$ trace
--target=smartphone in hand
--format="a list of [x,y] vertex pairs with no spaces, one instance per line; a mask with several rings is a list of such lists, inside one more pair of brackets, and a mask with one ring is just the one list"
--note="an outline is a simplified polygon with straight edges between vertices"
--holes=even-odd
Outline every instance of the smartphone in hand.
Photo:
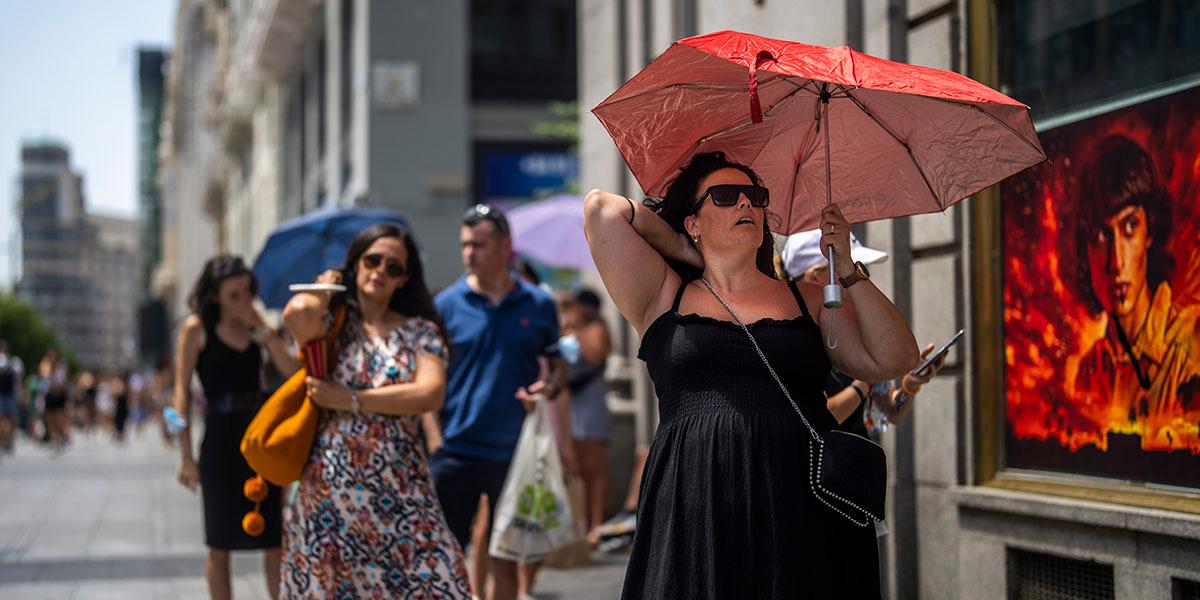
[[946,355],[952,346],[958,342],[960,338],[964,335],[964,331],[960,329],[944,344],[935,352],[933,353],[912,372],[919,375],[923,374],[934,363],[940,358]]

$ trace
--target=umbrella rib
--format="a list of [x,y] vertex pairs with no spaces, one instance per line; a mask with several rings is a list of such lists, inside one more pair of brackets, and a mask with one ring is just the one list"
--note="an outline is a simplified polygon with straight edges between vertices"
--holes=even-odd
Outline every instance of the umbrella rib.
[[856,97],[846,89],[846,97],[850,99],[858,108],[878,125],[890,136],[905,149],[908,156],[914,167],[922,178],[933,198],[938,209],[942,210],[946,207],[943,207],[940,199],[934,190],[926,174],[914,157],[911,147],[897,136],[894,132],[877,117]]
[[[752,119],[731,126],[703,137],[692,146],[694,148],[704,144],[711,140],[724,135],[738,131],[754,124]],[[796,89],[786,95],[762,113],[764,119],[772,113],[777,108],[782,105],[788,100],[800,92],[806,89],[806,86],[797,86]]]
[[[794,199],[796,183],[799,175],[800,170],[816,150],[817,144],[813,143],[803,146],[809,150],[797,161],[793,172],[793,176],[787,198],[789,199],[788,206],[788,213],[785,222],[785,229],[790,227],[795,206]],[[811,139],[810,137],[819,123],[819,119],[810,120],[809,126],[805,134],[805,139]]]
[[[672,89],[705,89],[727,91],[748,91],[748,84],[708,84],[683,82],[666,85],[646,90],[633,95],[606,103],[602,103],[604,107],[609,107],[650,94]],[[787,80],[782,74],[771,77],[760,80],[759,85],[760,90],[769,85],[780,80]]]
[[935,101],[962,107],[967,107],[983,114],[1006,129],[1016,137],[1024,142],[1044,157],[1044,152],[1035,144],[1029,140],[1006,123],[987,111],[974,104],[966,102],[962,102],[926,96],[921,96]]
[[808,90],[810,92],[815,96],[819,96],[820,92],[815,85],[814,80],[810,79],[804,79],[805,83],[802,85],[798,84],[794,81],[794,77],[782,75],[779,77],[788,83],[800,89]]

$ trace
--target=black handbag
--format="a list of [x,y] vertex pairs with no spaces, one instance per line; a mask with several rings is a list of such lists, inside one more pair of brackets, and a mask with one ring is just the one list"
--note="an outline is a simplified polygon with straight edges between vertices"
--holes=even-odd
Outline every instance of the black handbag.
[[809,448],[809,477],[810,489],[818,500],[856,525],[865,527],[884,520],[887,475],[886,458],[883,448],[867,438],[848,432],[833,430],[821,435],[811,426],[770,364],[753,335],[732,309],[707,281],[701,277],[702,282],[724,307],[746,334],[766,367],[810,433]]

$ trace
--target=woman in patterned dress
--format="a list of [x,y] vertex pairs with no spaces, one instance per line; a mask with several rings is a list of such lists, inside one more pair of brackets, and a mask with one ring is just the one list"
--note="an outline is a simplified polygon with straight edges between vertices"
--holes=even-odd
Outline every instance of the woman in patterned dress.
[[324,333],[331,306],[346,305],[347,323],[338,337],[330,380],[308,379],[309,396],[322,410],[316,437],[285,532],[285,552],[281,581],[282,598],[469,598],[467,575],[461,549],[448,529],[431,481],[419,433],[421,413],[439,409],[444,399],[447,354],[442,325],[423,278],[423,268],[413,238],[392,224],[378,224],[363,231],[351,244],[343,270],[322,273],[318,283],[343,283],[349,290],[332,296],[329,292],[301,293],[292,298],[283,315],[296,340],[311,340]]

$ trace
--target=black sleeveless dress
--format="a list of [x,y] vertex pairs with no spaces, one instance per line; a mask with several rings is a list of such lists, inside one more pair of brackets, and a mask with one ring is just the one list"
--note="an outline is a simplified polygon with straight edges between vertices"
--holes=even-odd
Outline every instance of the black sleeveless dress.
[[244,515],[254,509],[254,504],[243,495],[244,482],[255,474],[241,454],[240,443],[246,429],[264,400],[261,383],[262,351],[258,344],[252,343],[243,351],[235,350],[222,342],[213,326],[206,326],[206,342],[197,359],[196,369],[207,403],[204,437],[201,444],[198,464],[204,510],[205,542],[209,547],[225,550],[248,550],[280,547],[282,534],[281,494],[278,486],[268,485],[269,493],[259,509],[265,521],[265,529],[261,536],[250,536],[243,531],[242,522]]
[[[837,598],[879,598],[880,592],[875,528],[856,527],[815,499],[808,484],[808,431],[767,370],[741,328],[733,322],[677,312],[685,283],[676,295],[672,309],[659,317],[645,332],[639,354],[646,363],[659,400],[660,420],[643,474],[635,537],[623,592],[623,599]],[[831,366],[820,333],[796,287],[791,287],[803,314],[792,320],[765,319],[747,325],[811,425],[820,433],[836,427],[823,392]]]

